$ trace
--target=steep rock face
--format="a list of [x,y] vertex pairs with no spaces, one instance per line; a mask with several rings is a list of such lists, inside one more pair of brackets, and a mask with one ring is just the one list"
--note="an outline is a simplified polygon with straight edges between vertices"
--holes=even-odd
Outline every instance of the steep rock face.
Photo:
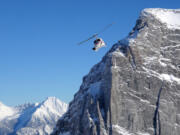
[[79,90],[75,95],[73,101],[70,103],[68,112],[59,120],[55,129],[53,135],[180,135],[180,10],[154,9],[144,9],[141,13],[136,25],[126,39],[121,40],[113,46],[109,52],[103,57],[102,61],[93,67],[88,75],[83,78],[83,82]]

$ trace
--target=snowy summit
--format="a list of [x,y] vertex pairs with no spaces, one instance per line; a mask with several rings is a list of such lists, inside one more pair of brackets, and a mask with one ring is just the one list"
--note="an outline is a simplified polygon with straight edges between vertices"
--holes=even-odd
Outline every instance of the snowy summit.
[[9,116],[11,116],[15,113],[15,109],[7,106],[0,102],[0,121],[5,118]]
[[154,17],[160,21],[161,22],[165,24],[166,24],[167,27],[171,29],[180,29],[180,9],[170,9],[154,8],[146,8],[148,9],[144,9],[141,14],[141,15],[146,16],[150,15]]
[[30,104],[26,104],[15,107],[9,107],[5,105],[0,102],[0,135],[18,134],[19,135],[46,135],[50,134],[55,126],[58,119],[66,112],[68,105],[65,103],[54,97],[48,97],[47,99],[40,103]]

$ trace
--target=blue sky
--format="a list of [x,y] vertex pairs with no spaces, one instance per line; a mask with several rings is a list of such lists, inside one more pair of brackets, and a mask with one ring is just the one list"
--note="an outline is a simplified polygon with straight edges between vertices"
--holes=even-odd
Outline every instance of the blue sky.
[[[179,0],[130,0],[15,0],[0,0],[0,101],[8,105],[16,105],[31,102],[39,102],[50,96],[55,96],[67,103],[73,99],[73,95],[78,91],[82,81],[82,77],[87,74],[92,66],[97,63],[114,43],[123,38],[129,33],[135,24],[141,10],[145,8],[179,8],[180,2]],[[108,46],[97,52],[91,50],[93,41],[90,41],[78,47],[77,43],[87,38],[98,31],[99,31],[112,22],[116,23],[99,36],[104,39]]]

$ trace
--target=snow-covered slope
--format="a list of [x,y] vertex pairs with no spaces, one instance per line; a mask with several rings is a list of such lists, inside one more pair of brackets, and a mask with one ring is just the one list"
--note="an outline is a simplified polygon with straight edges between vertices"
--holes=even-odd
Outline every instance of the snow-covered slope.
[[29,104],[25,104],[20,106],[14,107],[10,107],[6,106],[1,103],[0,104],[0,135],[16,135],[14,134],[23,135],[43,135],[50,134],[52,131],[58,119],[66,112],[68,105],[65,103],[54,97],[48,97],[46,100],[41,103]]
[[16,110],[13,108],[7,106],[0,102],[0,120],[1,120],[9,116],[12,116],[15,112],[16,114]]
[[177,10],[171,9],[167,9],[155,8],[157,9],[151,8],[147,8],[149,9],[144,9],[141,14],[144,16],[148,15],[152,15],[153,16],[157,19],[161,21],[161,22],[166,24],[168,28],[173,29],[180,29],[180,9],[175,9]]

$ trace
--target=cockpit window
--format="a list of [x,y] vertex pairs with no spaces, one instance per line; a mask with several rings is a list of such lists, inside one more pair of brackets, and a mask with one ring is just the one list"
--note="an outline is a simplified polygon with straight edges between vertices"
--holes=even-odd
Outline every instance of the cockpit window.
[[97,41],[102,41],[99,39],[97,39]]
[[94,44],[96,44],[101,41],[100,39],[96,39],[94,42]]

